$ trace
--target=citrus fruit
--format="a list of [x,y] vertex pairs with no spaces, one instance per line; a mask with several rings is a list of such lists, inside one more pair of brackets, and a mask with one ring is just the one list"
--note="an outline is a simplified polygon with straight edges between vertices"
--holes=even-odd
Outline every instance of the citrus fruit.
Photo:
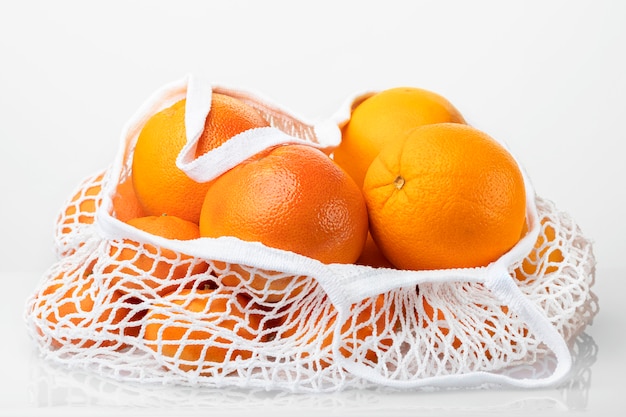
[[348,172],[360,187],[363,183],[365,174],[370,164],[385,144],[398,140],[410,129],[427,124],[446,122],[466,123],[463,116],[447,99],[436,93],[423,89],[412,87],[398,87],[381,91],[368,97],[353,108],[349,121],[342,128],[342,140],[339,146],[334,150],[334,160]]
[[[200,259],[165,248],[146,243],[143,244],[129,239],[123,239],[121,243],[114,241],[109,242],[109,264],[104,269],[104,273],[113,275],[112,285],[118,285],[120,289],[128,292],[136,290],[145,292],[145,296],[150,296],[150,290],[154,290],[159,295],[163,295],[179,285],[178,280],[191,275],[205,272],[208,268],[208,263]],[[169,239],[182,240],[191,240],[199,237],[199,230],[196,224],[179,218],[175,216],[145,216],[126,221],[130,225],[151,234]]]
[[548,274],[553,273],[558,270],[559,266],[565,259],[563,255],[562,246],[557,239],[555,226],[549,222],[549,218],[545,217],[540,219],[541,231],[537,238],[533,249],[523,261],[521,265],[515,270],[515,275],[518,280],[523,281],[532,277],[535,277],[540,274]]
[[269,126],[269,122],[264,118],[258,110],[241,100],[224,94],[214,93],[213,92],[210,111],[207,117],[204,130],[199,140],[196,152],[196,156],[200,156],[210,150],[219,146],[232,137],[240,133],[253,128]]
[[[200,210],[208,184],[195,182],[176,166],[176,158],[187,141],[184,121],[186,100],[182,100],[153,115],[146,123],[139,134],[133,155],[132,166],[133,184],[138,198],[147,215],[173,215],[198,224]],[[223,94],[213,93],[211,107],[206,120],[204,130],[197,144],[196,156],[200,156],[207,151],[219,146],[235,135],[253,128],[268,126],[268,122],[263,118],[257,110],[240,100]]]
[[369,232],[363,249],[359,257],[354,263],[361,265],[365,265],[374,267],[395,268],[393,264],[387,259],[385,257],[380,250],[373,239]]
[[[102,197],[101,192],[106,171],[102,171],[97,174],[91,176],[85,179],[74,193],[58,217],[57,222],[57,235],[61,237],[75,231],[78,226],[82,225],[93,224],[96,212],[102,202]],[[116,192],[112,199],[115,217],[123,221],[143,215],[143,210],[137,199],[131,180],[127,178],[118,185]]]
[[213,271],[219,278],[221,284],[230,287],[238,287],[252,297],[255,302],[268,302],[272,303],[287,300],[293,301],[306,288],[311,285],[305,276],[295,276],[278,271],[270,271],[245,265],[224,262],[214,259],[213,264],[214,268]]
[[116,192],[112,197],[112,201],[114,213],[113,212],[114,217],[124,222],[125,222],[131,219],[145,216],[143,209],[136,195],[133,184],[132,179],[129,177],[120,182],[117,187]]
[[[339,353],[345,357],[353,357],[357,360],[373,363],[378,362],[380,354],[385,352],[392,343],[391,334],[395,329],[395,323],[391,324],[395,319],[395,310],[392,304],[387,307],[385,294],[366,299],[352,306],[351,314],[341,326],[341,338]],[[335,314],[328,316],[327,311],[320,311],[318,303],[309,307],[315,310],[299,309],[282,317],[275,338],[283,339],[287,343],[293,343],[314,346],[316,352],[327,352],[312,366],[324,368],[328,367],[332,362],[330,355],[331,346],[333,342],[337,316]],[[309,352],[303,351],[302,358],[309,358]],[[372,347],[364,350],[364,345]]]
[[194,239],[199,237],[199,229],[197,224],[177,217],[172,215],[162,215],[158,216],[146,216],[130,219],[126,223],[141,230],[152,234],[170,239],[187,240]]
[[260,316],[245,311],[249,300],[240,293],[235,296],[231,293],[218,294],[214,289],[199,289],[192,290],[182,290],[169,301],[179,308],[172,308],[169,304],[157,303],[145,316],[144,338],[148,347],[159,354],[172,359],[182,371],[191,371],[208,368],[238,359],[249,359],[252,355],[251,350],[236,347],[237,339],[255,340],[260,332]]
[[94,223],[96,212],[102,202],[101,190],[106,171],[102,171],[87,178],[79,185],[58,215],[55,225],[55,249],[58,255],[63,256],[67,256],[73,254],[79,247],[83,246],[84,242],[83,236],[79,236],[83,228]]
[[272,148],[262,155],[243,163],[223,174],[211,183],[206,194],[200,219],[200,234],[209,237],[234,236],[247,241],[258,241],[268,246],[291,251],[320,260],[325,263],[352,263],[358,258],[367,236],[367,211],[361,192],[348,175],[320,150],[306,145],[285,145]]
[[101,194],[102,184],[106,171],[102,171],[85,179],[74,193],[60,213],[57,219],[57,235],[60,236],[66,235],[76,230],[79,225],[92,224],[95,218],[95,213],[101,202]]
[[386,145],[368,169],[363,189],[368,208],[371,235],[387,259],[400,269],[434,269],[480,267],[491,263],[513,247],[519,241],[525,222],[526,195],[523,175],[514,158],[504,147],[484,132],[464,124],[442,123],[421,126],[411,131],[404,139]]
[[[366,240],[368,229],[367,211],[362,193],[351,178],[322,151],[306,145],[285,145],[272,148],[235,167],[211,182],[206,194],[200,217],[200,234],[209,237],[233,236],[246,241],[259,242],[271,247],[290,251],[319,260],[324,263],[353,263],[359,256]],[[267,280],[262,278],[249,283],[259,290],[264,290]],[[278,289],[288,284],[289,278],[275,283]]]
[[[416,309],[417,321],[425,328],[433,326],[437,326],[438,330],[436,340],[433,341],[435,347],[446,340],[451,343],[453,348],[458,349],[461,347],[461,340],[456,336],[449,340],[450,326],[448,319],[445,314],[441,309],[435,309],[428,301],[426,297],[422,297],[422,304],[423,310]],[[450,317],[450,320],[454,320],[456,317]]]
[[[515,340],[527,336],[528,330],[522,326],[509,326],[505,324],[509,310],[506,305],[492,306],[477,304],[468,307],[483,310],[471,316],[456,317],[455,311],[459,310],[456,306],[464,300],[451,298],[446,300],[447,308],[439,304],[445,299],[439,298],[437,303],[426,295],[422,296],[421,309],[416,305],[415,316],[417,324],[425,329],[436,329],[435,333],[431,333],[433,347],[448,354],[448,346],[466,355],[483,355],[488,360],[500,357],[519,343]],[[482,320],[476,320],[476,317],[484,317],[487,312],[489,317]]]
[[[93,262],[82,271],[75,269],[58,273],[42,291],[38,296],[37,306],[44,309],[39,316],[48,332],[43,332],[41,328],[38,329],[40,334],[49,333],[53,335],[51,345],[58,348],[69,343],[85,348],[94,346],[107,347],[116,345],[120,349],[127,345],[116,339],[114,335],[137,336],[140,329],[139,321],[146,312],[140,306],[140,299],[100,286],[92,275]],[[78,333],[93,334],[90,338],[78,337]],[[68,278],[73,274],[79,274],[78,278]]]

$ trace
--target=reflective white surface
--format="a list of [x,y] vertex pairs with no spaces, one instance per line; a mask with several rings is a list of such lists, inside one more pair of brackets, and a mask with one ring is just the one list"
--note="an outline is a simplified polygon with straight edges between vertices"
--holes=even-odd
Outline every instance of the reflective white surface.
[[3,320],[0,329],[5,338],[0,347],[3,373],[0,382],[0,415],[70,416],[75,415],[107,415],[113,412],[119,415],[167,415],[174,411],[183,411],[187,415],[205,415],[218,411],[223,415],[278,415],[293,415],[297,413],[313,413],[321,415],[417,415],[424,414],[449,416],[468,415],[560,415],[564,412],[615,415],[620,406],[624,405],[623,390],[626,371],[626,357],[624,353],[626,321],[621,306],[621,296],[626,290],[626,269],[606,270],[600,268],[597,273],[596,294],[601,298],[600,311],[593,324],[573,343],[574,366],[566,381],[553,388],[522,390],[508,388],[431,391],[351,390],[337,393],[316,395],[236,389],[204,389],[155,385],[139,385],[113,381],[82,370],[56,367],[37,355],[21,321],[24,299],[31,290],[32,276],[19,273],[1,275],[3,282],[15,281],[11,296],[5,292],[1,295]]
[[[626,316],[624,312],[626,229],[624,218],[626,166],[623,162],[626,68],[622,51],[626,42],[626,3],[615,0],[502,2],[498,1],[355,1],[298,3],[284,0],[212,2],[196,1],[113,1],[99,3],[56,1],[0,2],[0,281],[4,284],[0,293],[0,416],[168,415],[181,410],[187,415],[391,415],[622,415],[626,404]],[[594,243],[598,266],[594,291],[599,298],[600,313],[575,344],[576,362],[570,378],[558,387],[534,390],[499,389],[426,392],[355,391],[317,395],[298,395],[229,389],[204,390],[155,386],[137,386],[105,380],[79,370],[56,368],[35,353],[22,319],[24,302],[54,258],[52,251],[52,223],[62,203],[81,179],[108,165],[114,157],[122,127],[152,91],[193,71],[220,83],[259,92],[307,119],[326,118],[339,108],[344,99],[358,91],[405,85],[427,88],[447,96],[474,125],[507,142],[529,174],[538,193],[568,211]]]

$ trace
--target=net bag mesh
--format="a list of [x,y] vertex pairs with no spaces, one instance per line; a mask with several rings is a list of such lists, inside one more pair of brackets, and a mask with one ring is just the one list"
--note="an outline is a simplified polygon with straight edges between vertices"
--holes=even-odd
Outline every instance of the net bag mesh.
[[54,230],[56,258],[27,302],[25,316],[28,328],[42,356],[49,361],[122,381],[208,387],[232,386],[307,392],[318,392],[375,386],[403,388],[454,387],[500,384],[532,388],[556,383],[566,376],[572,364],[570,345],[599,311],[593,288],[595,262],[591,244],[571,217],[548,200],[535,195],[528,181],[527,233],[513,249],[488,267],[431,271],[405,271],[359,265],[323,264],[307,257],[230,237],[170,240],[143,232],[117,219],[115,200],[119,187],[129,179],[135,139],[148,116],[182,98],[187,98],[186,131],[200,130],[210,105],[211,91],[232,95],[256,107],[272,126],[240,134],[204,160],[191,160],[192,138],[176,161],[192,178],[204,182],[264,148],[277,143],[306,143],[322,148],[337,145],[337,119],[317,125],[306,122],[262,97],[238,90],[204,85],[191,76],[162,88],[149,99],[125,128],[115,163],[81,182],[60,212]]

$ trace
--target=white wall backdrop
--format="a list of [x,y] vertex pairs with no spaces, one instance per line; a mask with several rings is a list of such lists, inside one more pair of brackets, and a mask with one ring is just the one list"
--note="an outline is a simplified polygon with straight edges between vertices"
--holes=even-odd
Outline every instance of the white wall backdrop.
[[473,124],[507,142],[529,172],[538,193],[570,212],[594,242],[599,263],[609,268],[622,264],[626,227],[622,214],[625,200],[623,144],[626,85],[624,50],[626,38],[626,3],[618,1],[536,1],[514,2],[488,1],[318,1],[314,2],[266,1],[115,1],[99,2],[27,0],[0,3],[0,167],[2,259],[0,268],[41,271],[51,262],[51,225],[59,207],[80,179],[111,162],[122,126],[146,97],[163,84],[193,72],[220,83],[257,91],[310,119],[330,117],[348,95],[356,91],[406,85],[428,88],[449,97]]

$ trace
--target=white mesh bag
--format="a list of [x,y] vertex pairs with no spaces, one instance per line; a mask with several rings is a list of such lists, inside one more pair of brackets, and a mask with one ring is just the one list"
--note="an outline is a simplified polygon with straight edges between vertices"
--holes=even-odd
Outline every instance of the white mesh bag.
[[[528,233],[507,253],[487,267],[430,271],[408,271],[349,264],[324,264],[311,258],[231,237],[169,240],[136,229],[116,217],[118,190],[130,176],[134,143],[149,116],[183,98],[187,99],[185,120],[188,142],[176,162],[194,181],[207,181],[273,144],[302,143],[329,150],[340,142],[339,124],[348,119],[351,107],[365,96],[351,97],[332,120],[311,124],[257,94],[208,84],[190,76],[159,89],[138,111],[124,129],[115,163],[84,181],[62,209],[56,224],[55,239],[58,261],[50,267],[27,302],[25,317],[29,331],[45,359],[122,381],[210,387],[232,386],[305,392],[333,391],[359,387],[421,388],[505,385],[534,388],[554,384],[566,377],[572,362],[569,344],[590,323],[599,308],[592,290],[595,263],[591,244],[568,214],[559,210],[550,201],[536,196],[526,177]],[[256,107],[272,126],[250,130],[233,137],[222,146],[194,160],[193,154],[211,104],[211,91],[235,96]],[[250,285],[253,281],[265,283],[265,291],[257,291]]]

